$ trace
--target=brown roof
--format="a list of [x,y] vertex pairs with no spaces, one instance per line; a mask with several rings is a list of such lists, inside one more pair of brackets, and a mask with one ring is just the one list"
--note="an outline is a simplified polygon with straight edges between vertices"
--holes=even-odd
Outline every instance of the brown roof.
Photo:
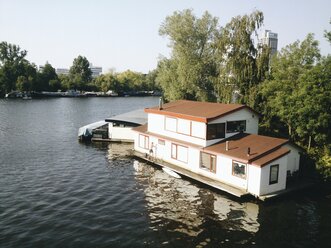
[[[285,155],[291,151],[286,148],[281,148],[284,144],[288,143],[289,140],[253,134],[240,133],[238,134],[211,146],[204,148],[204,151],[224,155],[233,159],[239,162],[248,163],[261,167],[272,161]],[[228,151],[226,151],[226,141],[228,141]],[[248,155],[248,148],[250,148],[250,155]]]
[[185,100],[180,100],[172,102],[163,104],[161,111],[158,106],[150,108],[146,108],[144,112],[171,116],[186,119],[207,123],[209,121],[231,113],[240,110],[244,108],[248,109],[254,113],[260,115],[246,105],[236,104],[213,103],[211,102],[201,102]]

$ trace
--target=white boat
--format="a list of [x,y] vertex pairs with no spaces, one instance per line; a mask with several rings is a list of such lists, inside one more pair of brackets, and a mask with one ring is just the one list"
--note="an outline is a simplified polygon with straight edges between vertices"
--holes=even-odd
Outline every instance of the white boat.
[[182,177],[174,171],[168,168],[164,167],[163,166],[162,170],[171,176],[179,179],[180,178]]
[[145,124],[147,121],[147,115],[143,109],[138,109],[130,112],[113,116],[102,121],[99,121],[79,128],[78,134],[79,140],[84,141],[96,141],[119,142],[134,142],[134,134],[132,128]]
[[21,98],[24,100],[31,100],[33,98],[31,96],[25,95]]

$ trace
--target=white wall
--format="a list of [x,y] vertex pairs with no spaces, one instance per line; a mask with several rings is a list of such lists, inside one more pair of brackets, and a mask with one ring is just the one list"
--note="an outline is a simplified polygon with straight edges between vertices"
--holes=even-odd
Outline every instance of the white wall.
[[[179,123],[183,124],[181,128],[177,128],[177,132],[165,130],[165,118],[167,118],[163,115],[154,114],[148,113],[148,131],[157,134],[165,136],[194,144],[201,146],[206,146],[206,142],[205,138],[206,134],[206,124],[201,122],[195,122],[192,125],[194,133],[201,136],[201,138],[193,137],[186,134],[184,133],[190,133],[190,131],[191,125],[188,125],[189,120],[180,120]],[[179,130],[182,133],[178,133]],[[178,121],[177,120],[177,124],[178,126]],[[172,117],[168,118],[171,119]]]
[[283,147],[285,147],[291,150],[292,151],[288,154],[287,169],[288,170],[292,171],[290,172],[292,173],[299,170],[299,166],[300,158],[299,149],[290,144],[287,144]]
[[[186,120],[172,117],[167,117],[163,115],[148,113],[148,131],[165,136],[176,139],[195,144],[201,146],[205,147],[216,143],[222,139],[209,140],[208,142],[206,139],[206,123]],[[253,112],[247,109],[242,109],[240,110],[217,119],[210,122],[211,124],[218,123],[225,123],[228,121],[233,121],[246,120],[246,133],[258,134],[258,116]],[[236,134],[237,133],[225,133],[226,138]],[[165,129],[166,122],[168,126],[168,130]],[[175,120],[176,124],[173,124]]]
[[247,184],[247,191],[252,194],[256,196],[258,196],[260,195],[260,191],[261,173],[261,168],[256,166],[251,165],[247,165],[248,167],[248,174],[247,179],[248,177]]
[[[288,155],[286,155],[276,160],[261,168],[261,176],[260,191],[260,195],[268,194],[271,193],[282,190],[286,188],[286,184],[287,172],[286,174],[287,168],[287,163]],[[279,165],[278,183],[273,184],[269,185],[270,169],[270,165],[280,164]],[[254,180],[253,178],[250,180]]]
[[[217,174],[218,178],[227,183],[240,188],[246,189],[247,182],[246,179],[245,179],[232,175],[232,159],[226,157],[218,156],[217,157]],[[247,170],[247,166],[246,165],[246,170]],[[247,175],[247,171],[246,172]]]
[[115,141],[119,141],[119,140],[123,141],[132,142],[134,141],[134,133],[132,130],[132,128],[126,127],[121,127],[115,126],[117,127],[109,126],[109,138]]

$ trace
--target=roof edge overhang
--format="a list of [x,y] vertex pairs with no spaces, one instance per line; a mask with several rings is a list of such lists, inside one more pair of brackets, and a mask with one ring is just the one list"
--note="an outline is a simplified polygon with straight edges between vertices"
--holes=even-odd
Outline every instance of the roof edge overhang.
[[242,105],[242,106],[222,114],[216,115],[212,117],[206,118],[208,117],[195,116],[178,113],[173,112],[161,109],[147,108],[144,109],[145,112],[148,113],[163,115],[189,120],[194,121],[200,122],[207,123],[214,120],[241,110],[243,109],[247,109],[260,117],[261,117],[261,114],[260,114],[251,108],[245,105]]

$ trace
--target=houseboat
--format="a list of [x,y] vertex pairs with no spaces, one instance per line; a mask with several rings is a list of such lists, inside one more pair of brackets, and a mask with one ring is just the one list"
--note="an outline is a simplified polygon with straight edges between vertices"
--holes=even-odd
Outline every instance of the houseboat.
[[299,171],[300,148],[284,139],[258,135],[259,114],[247,106],[239,104],[226,104],[180,100],[157,106],[145,109],[148,119],[147,124],[134,128],[134,148],[136,156],[172,170],[177,173],[201,182],[239,197],[249,194],[261,198],[286,190],[288,180]]
[[78,135],[80,141],[105,142],[134,142],[134,133],[131,128],[137,127],[146,123],[147,123],[147,113],[144,112],[144,109],[139,109],[133,111],[122,114],[117,115],[79,128]]

